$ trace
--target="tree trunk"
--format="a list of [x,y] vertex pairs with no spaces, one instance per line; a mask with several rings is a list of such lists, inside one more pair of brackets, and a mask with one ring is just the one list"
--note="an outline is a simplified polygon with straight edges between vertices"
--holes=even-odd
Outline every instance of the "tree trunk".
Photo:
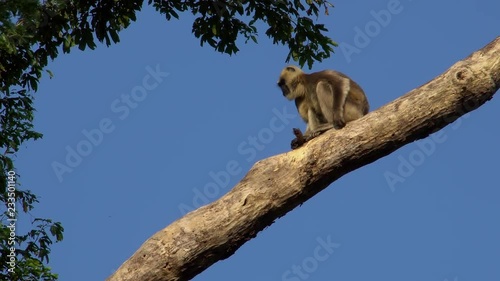
[[265,159],[256,163],[239,183],[220,199],[187,214],[152,236],[107,280],[112,281],[129,281],[189,280],[216,262],[229,257],[243,244],[277,219],[307,200],[347,173],[385,156],[408,143],[421,139],[451,123],[462,115],[477,108],[492,98],[500,85],[500,36],[494,41],[462,61],[458,62],[445,72],[431,81],[358,120],[352,122],[340,130],[331,130],[312,140],[299,149]]

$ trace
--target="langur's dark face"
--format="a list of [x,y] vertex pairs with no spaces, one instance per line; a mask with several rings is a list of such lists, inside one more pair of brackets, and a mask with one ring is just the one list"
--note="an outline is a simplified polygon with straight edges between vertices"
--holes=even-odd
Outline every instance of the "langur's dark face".
[[290,92],[290,90],[288,86],[287,86],[284,78],[280,78],[277,84],[278,86],[282,91],[283,96],[287,97],[287,96]]

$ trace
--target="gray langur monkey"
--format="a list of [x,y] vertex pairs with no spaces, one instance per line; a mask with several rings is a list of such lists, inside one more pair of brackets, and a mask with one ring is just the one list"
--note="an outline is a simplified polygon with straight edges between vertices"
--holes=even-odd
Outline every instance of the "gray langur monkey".
[[301,117],[307,124],[304,136],[299,129],[294,129],[294,133],[297,138],[292,141],[292,149],[299,147],[305,142],[332,128],[339,129],[343,128],[347,122],[360,118],[368,113],[369,109],[369,104],[364,92],[359,85],[343,73],[331,70],[327,70],[306,74],[298,66],[287,66],[282,70],[277,84],[280,88],[284,96],[289,100],[294,100],[298,111]]

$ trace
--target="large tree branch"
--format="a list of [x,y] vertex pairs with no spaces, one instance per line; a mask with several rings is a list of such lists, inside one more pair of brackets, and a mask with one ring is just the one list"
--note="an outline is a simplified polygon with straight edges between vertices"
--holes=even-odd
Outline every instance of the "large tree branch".
[[216,262],[232,255],[239,247],[277,219],[322,190],[334,181],[347,173],[387,155],[406,144],[425,137],[452,122],[462,115],[477,108],[492,98],[500,86],[500,36],[488,45],[453,66],[435,79],[339,130],[331,130],[296,150],[259,161],[235,187],[220,199],[185,215],[148,239],[108,280],[117,281],[189,280]]

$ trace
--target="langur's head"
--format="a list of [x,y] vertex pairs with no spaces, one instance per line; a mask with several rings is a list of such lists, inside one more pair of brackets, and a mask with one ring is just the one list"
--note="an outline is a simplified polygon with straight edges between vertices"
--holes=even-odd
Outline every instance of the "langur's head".
[[283,96],[290,100],[297,98],[294,93],[297,85],[300,81],[297,78],[304,73],[300,68],[296,66],[291,65],[284,68],[281,73],[279,78],[277,84],[280,88],[283,94]]

